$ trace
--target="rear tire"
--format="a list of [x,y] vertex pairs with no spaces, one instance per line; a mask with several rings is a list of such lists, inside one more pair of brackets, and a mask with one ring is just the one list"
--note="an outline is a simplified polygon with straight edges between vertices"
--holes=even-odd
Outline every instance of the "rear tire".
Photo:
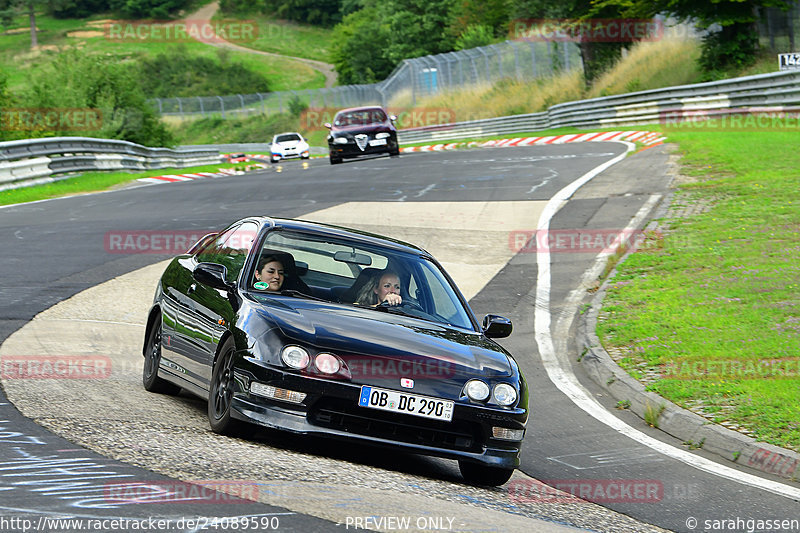
[[153,393],[175,395],[180,391],[180,387],[157,376],[160,364],[161,356],[162,323],[160,314],[155,320],[148,333],[143,370],[143,385],[146,390]]
[[472,485],[485,486],[500,486],[504,484],[509,480],[513,473],[514,469],[497,468],[475,463],[459,460],[459,468],[462,475],[466,482]]
[[208,401],[208,417],[211,428],[215,433],[231,436],[241,436],[252,431],[253,426],[235,419],[231,415],[234,379],[233,372],[233,366],[235,347],[232,339],[228,338],[223,344],[220,350],[219,355],[213,369]]

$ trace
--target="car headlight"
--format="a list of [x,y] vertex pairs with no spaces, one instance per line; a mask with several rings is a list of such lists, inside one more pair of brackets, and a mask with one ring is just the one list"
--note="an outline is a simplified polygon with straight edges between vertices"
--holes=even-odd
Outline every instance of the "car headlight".
[[288,366],[295,369],[303,369],[307,367],[310,361],[309,353],[304,349],[298,346],[285,346],[281,352],[281,360]]
[[390,137],[390,133],[386,132],[382,132],[375,135],[376,140],[377,139],[382,139]]
[[470,380],[465,385],[464,391],[470,399],[476,401],[485,401],[489,396],[490,390],[488,385],[484,382],[480,380]]
[[333,143],[336,144],[346,144],[348,143],[348,139],[345,137],[336,137],[333,139]]
[[341,364],[338,358],[331,354],[327,353],[322,353],[315,356],[314,364],[319,371],[325,374],[335,374],[341,369]]
[[515,388],[509,384],[505,383],[498,383],[494,388],[493,393],[494,401],[501,406],[509,406],[516,402],[517,398],[517,393]]

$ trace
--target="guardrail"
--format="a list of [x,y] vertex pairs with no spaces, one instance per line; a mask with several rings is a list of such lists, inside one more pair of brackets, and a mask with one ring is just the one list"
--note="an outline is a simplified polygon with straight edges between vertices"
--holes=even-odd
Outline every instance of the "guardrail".
[[755,107],[775,108],[800,104],[800,72],[788,71],[689,85],[673,87],[577,101],[555,105],[544,112],[407,129],[399,131],[400,143],[434,142],[469,137],[483,137],[536,131],[564,127],[593,128],[620,127],[636,124],[664,123],[681,120],[698,113],[718,113]]
[[74,172],[102,170],[144,170],[168,168],[180,168],[219,163],[219,151],[215,149],[200,149],[174,150],[166,148],[150,148],[126,141],[79,137],[54,137],[37,139],[4,142],[0,143],[0,187],[5,188],[28,185],[56,175]]

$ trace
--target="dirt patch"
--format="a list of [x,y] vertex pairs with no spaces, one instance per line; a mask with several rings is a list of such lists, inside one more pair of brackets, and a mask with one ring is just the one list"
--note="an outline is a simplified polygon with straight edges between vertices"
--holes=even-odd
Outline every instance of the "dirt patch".
[[83,38],[102,37],[105,35],[104,32],[95,30],[82,30],[78,31],[72,31],[67,33],[67,37],[76,38]]
[[[12,29],[2,32],[3,35],[11,35],[25,33],[29,33],[30,31],[30,27],[25,27],[21,28],[18,28]],[[40,31],[39,27],[36,32]]]
[[104,19],[100,20],[96,20],[87,22],[87,26],[94,27],[104,27],[107,25],[118,22],[118,21],[111,19]]

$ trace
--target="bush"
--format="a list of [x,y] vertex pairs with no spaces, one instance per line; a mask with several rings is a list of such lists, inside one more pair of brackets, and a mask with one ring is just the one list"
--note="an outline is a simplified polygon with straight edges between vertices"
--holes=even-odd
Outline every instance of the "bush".
[[491,44],[495,40],[494,37],[492,28],[485,25],[471,25],[464,30],[464,32],[456,39],[455,47],[457,50],[461,50],[484,46]]
[[42,126],[38,131],[26,131],[26,137],[36,137],[70,135],[78,135],[125,140],[149,146],[168,146],[173,144],[174,139],[151,107],[147,104],[145,94],[139,84],[137,69],[115,59],[98,56],[84,56],[75,49],[55,55],[50,64],[31,79],[28,90],[20,96],[20,107],[39,109],[76,110],[96,110],[101,114],[97,129],[76,131],[61,123],[51,127]]
[[188,0],[110,0],[110,5],[111,9],[117,12],[125,18],[133,19],[140,18],[146,18],[163,20],[169,18],[170,14],[184,8],[189,4]]
[[152,97],[175,97],[208,96],[235,94],[250,94],[258,92],[269,92],[269,84],[265,77],[259,73],[250,70],[241,63],[231,61],[226,50],[218,50],[217,60],[211,57],[190,54],[185,46],[177,46],[155,56],[140,59],[140,79],[144,92]]

